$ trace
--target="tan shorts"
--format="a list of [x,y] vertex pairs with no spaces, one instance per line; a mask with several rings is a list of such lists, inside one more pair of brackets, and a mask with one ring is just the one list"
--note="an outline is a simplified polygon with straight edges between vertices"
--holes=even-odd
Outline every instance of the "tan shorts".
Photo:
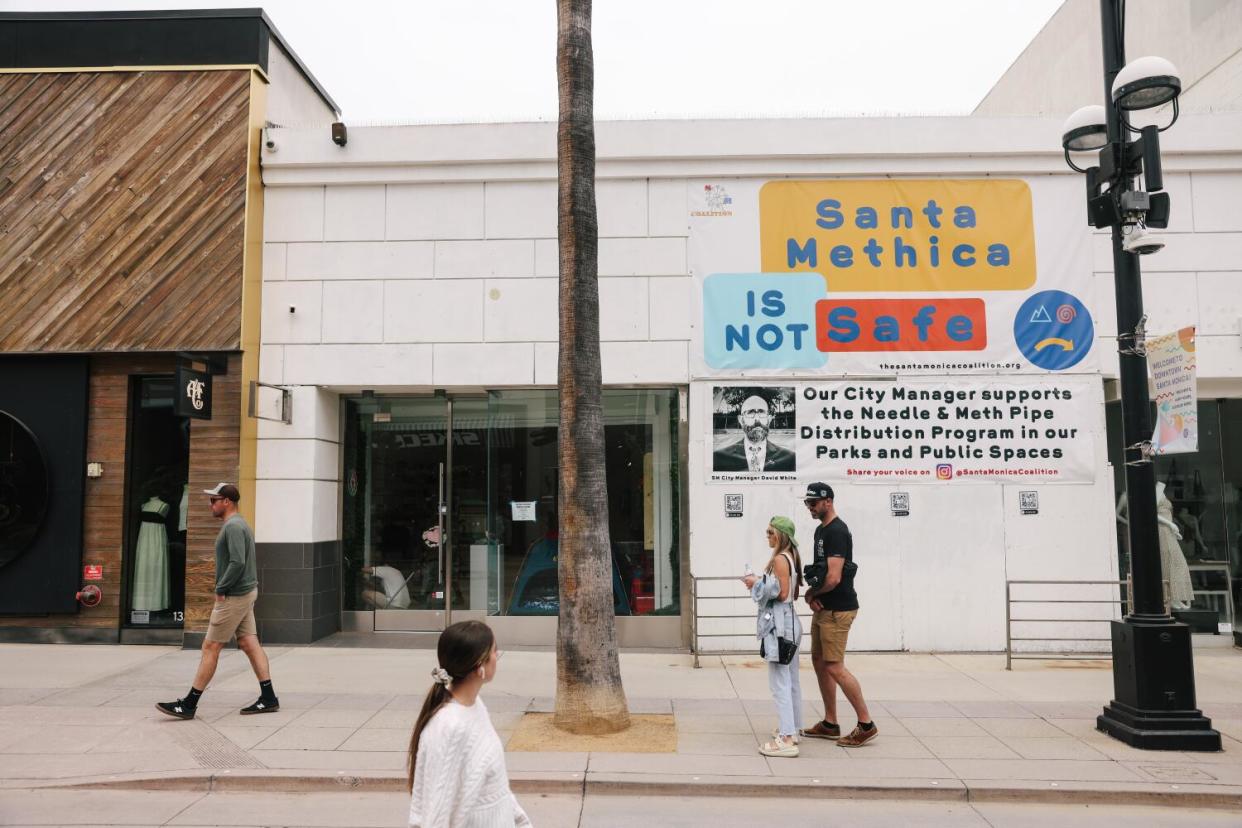
[[226,643],[235,636],[239,639],[248,635],[257,635],[257,627],[253,608],[257,598],[258,590],[256,589],[246,594],[237,596],[225,596],[224,601],[216,600],[212,611],[206,636],[206,640],[218,643]]
[[814,613],[811,624],[811,650],[813,659],[828,662],[840,662],[844,660],[849,632],[858,610],[844,611],[821,610]]

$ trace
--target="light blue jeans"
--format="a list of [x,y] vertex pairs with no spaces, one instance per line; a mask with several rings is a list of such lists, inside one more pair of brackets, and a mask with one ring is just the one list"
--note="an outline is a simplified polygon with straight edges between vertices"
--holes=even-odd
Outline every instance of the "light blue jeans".
[[803,727],[802,712],[802,699],[798,668],[799,657],[796,655],[790,664],[785,665],[772,661],[768,662],[769,684],[778,715],[778,731],[781,736],[796,736]]

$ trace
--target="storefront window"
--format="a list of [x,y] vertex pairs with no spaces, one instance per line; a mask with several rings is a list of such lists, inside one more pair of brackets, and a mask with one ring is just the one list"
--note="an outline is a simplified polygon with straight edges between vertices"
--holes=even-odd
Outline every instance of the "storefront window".
[[181,626],[183,622],[185,571],[185,554],[189,503],[188,476],[189,448],[189,420],[176,415],[174,409],[175,382],[172,377],[144,376],[134,379],[127,479],[128,485],[127,624],[134,626]]
[[[1175,614],[1201,631],[1215,631],[1218,624],[1236,623],[1230,615],[1230,592],[1236,607],[1239,572],[1238,524],[1239,483],[1242,473],[1242,400],[1208,400],[1199,402],[1199,452],[1154,457],[1158,514],[1171,522],[1161,541],[1169,547],[1165,554],[1176,551],[1185,562],[1190,581],[1189,607],[1183,599],[1187,590],[1178,588],[1180,562],[1175,559],[1166,574],[1168,594]],[[1125,481],[1119,403],[1110,403],[1107,409],[1109,451],[1119,503],[1118,544],[1122,577],[1130,572],[1126,524]]]
[[[486,398],[355,398],[346,401],[345,584],[346,610],[443,609],[446,592],[454,610],[483,611],[490,615],[555,615],[558,610],[557,462],[558,416],[556,391],[548,390],[490,392]],[[605,390],[605,443],[613,565],[614,608],[619,615],[677,614],[680,610],[679,481],[676,390]],[[439,546],[440,531],[446,535],[443,553]]]

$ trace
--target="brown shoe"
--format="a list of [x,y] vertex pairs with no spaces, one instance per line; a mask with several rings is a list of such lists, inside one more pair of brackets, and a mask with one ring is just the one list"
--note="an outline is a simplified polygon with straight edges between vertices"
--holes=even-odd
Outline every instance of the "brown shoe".
[[863,745],[878,735],[878,728],[874,724],[870,730],[863,730],[861,726],[856,726],[851,733],[838,739],[836,744],[845,747],[858,747]]
[[800,735],[804,737],[814,738],[831,739],[835,740],[841,737],[839,724],[829,723],[825,721],[821,721],[809,728],[805,728],[800,731]]

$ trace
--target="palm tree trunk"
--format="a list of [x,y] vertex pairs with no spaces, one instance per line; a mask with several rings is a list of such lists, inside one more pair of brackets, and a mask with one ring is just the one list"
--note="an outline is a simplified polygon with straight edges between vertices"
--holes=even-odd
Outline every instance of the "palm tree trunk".
[[610,733],[629,727],[629,713],[621,681],[616,643],[607,489],[605,472],[598,301],[598,232],[594,189],[593,74],[590,0],[557,0],[558,18],[557,64],[559,100],[558,152],[559,322],[559,577],[560,603],[557,642],[557,688],[554,725],[574,733]]

